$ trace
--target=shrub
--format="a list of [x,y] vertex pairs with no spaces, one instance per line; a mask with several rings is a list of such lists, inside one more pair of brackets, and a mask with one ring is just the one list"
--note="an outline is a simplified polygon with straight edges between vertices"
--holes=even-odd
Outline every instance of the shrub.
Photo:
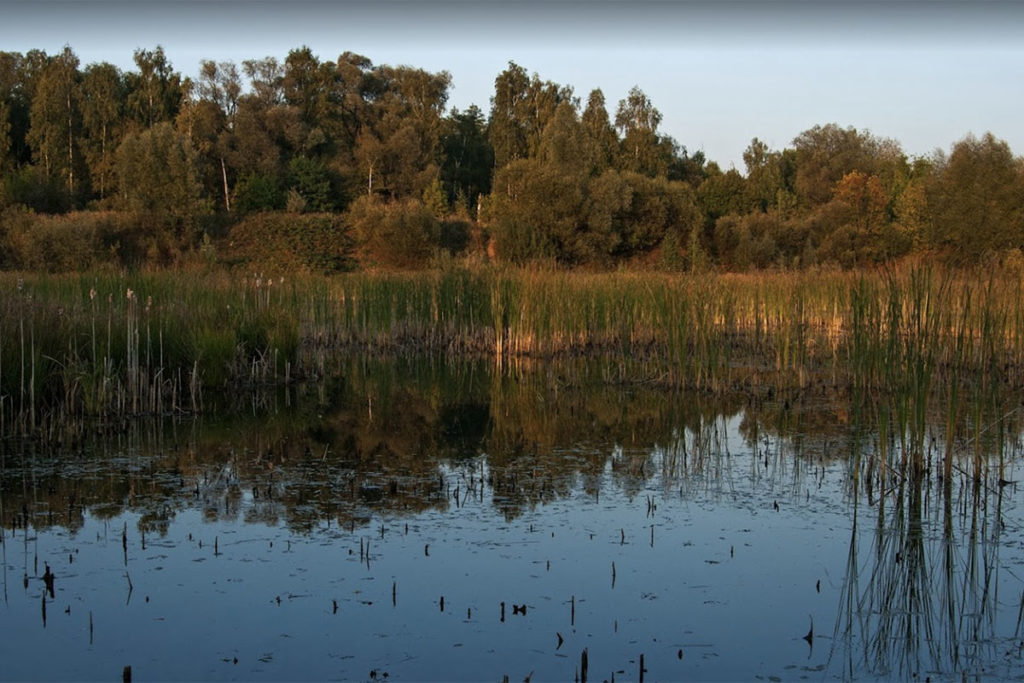
[[404,268],[421,266],[426,263],[439,244],[440,224],[431,211],[420,201],[411,199],[389,202],[384,202],[374,197],[364,196],[353,202],[347,214],[355,236],[359,244],[362,258],[373,264],[388,267]]
[[133,263],[133,253],[138,247],[132,244],[141,238],[140,230],[132,214],[108,211],[74,212],[62,215],[40,215],[22,207],[10,207],[0,215],[0,268],[11,269],[62,272],[78,271],[93,268],[103,264],[126,265]]
[[251,214],[230,230],[223,252],[227,261],[275,271],[333,273],[351,270],[354,264],[352,257],[352,239],[342,217],[327,213],[295,214],[276,212]]
[[235,186],[235,200],[234,209],[241,214],[247,214],[256,212],[281,210],[285,208],[286,194],[277,179],[268,174],[252,173],[241,178]]

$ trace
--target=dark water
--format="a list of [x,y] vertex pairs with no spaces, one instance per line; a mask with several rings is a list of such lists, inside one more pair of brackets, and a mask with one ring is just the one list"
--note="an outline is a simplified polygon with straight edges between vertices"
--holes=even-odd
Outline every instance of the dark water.
[[130,665],[135,680],[513,680],[570,680],[581,676],[585,651],[588,680],[639,680],[673,680],[996,679],[1024,677],[1022,508],[1016,483],[1018,443],[1004,434],[1002,485],[992,474],[975,483],[963,467],[945,489],[933,473],[916,479],[897,471],[880,479],[868,468],[880,440],[859,423],[848,396],[772,395],[768,400],[671,392],[643,380],[609,384],[609,369],[582,362],[495,370],[487,364],[352,360],[333,381],[274,394],[229,394],[216,414],[196,420],[153,419],[92,429],[56,448],[9,440],[2,443],[3,601],[0,610],[0,679],[115,679]]

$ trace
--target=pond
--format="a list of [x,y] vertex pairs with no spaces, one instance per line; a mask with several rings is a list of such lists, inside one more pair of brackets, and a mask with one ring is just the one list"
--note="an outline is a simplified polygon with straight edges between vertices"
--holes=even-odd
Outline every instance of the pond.
[[912,476],[896,465],[902,441],[861,416],[861,400],[837,388],[746,395],[668,390],[639,370],[581,359],[507,366],[426,358],[348,358],[325,382],[258,392],[228,393],[201,418],[161,416],[87,425],[59,443],[8,439],[2,442],[2,664],[4,680],[92,680],[130,673],[138,680],[934,680],[1024,678],[1024,560],[1019,435],[1002,430],[988,458],[1002,461],[979,478],[959,463],[945,479],[933,459],[942,449],[943,426],[930,427],[927,469]]

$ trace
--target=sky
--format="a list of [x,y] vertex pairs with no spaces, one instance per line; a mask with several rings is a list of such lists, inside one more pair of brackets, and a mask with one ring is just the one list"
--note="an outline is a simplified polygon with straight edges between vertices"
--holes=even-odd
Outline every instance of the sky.
[[670,0],[475,1],[395,0],[261,2],[254,0],[166,1],[0,0],[0,50],[58,52],[69,44],[84,65],[105,60],[131,70],[133,50],[161,45],[176,71],[194,77],[202,59],[241,61],[270,55],[283,61],[289,50],[306,45],[323,60],[334,60],[345,51],[362,54],[377,64],[408,65],[453,76],[448,107],[478,106],[487,113],[495,77],[513,61],[543,79],[570,86],[584,104],[591,89],[602,89],[611,115],[632,86],[639,86],[663,115],[661,130],[692,152],[700,151],[723,168],[744,171],[742,152],[756,136],[774,149],[786,148],[801,131],[832,122],[898,141],[909,156],[923,156],[951,146],[966,135],[990,132],[1007,142],[1016,155],[1024,154],[1024,5],[1018,0],[963,2],[928,0],[881,2],[829,0],[678,1]]

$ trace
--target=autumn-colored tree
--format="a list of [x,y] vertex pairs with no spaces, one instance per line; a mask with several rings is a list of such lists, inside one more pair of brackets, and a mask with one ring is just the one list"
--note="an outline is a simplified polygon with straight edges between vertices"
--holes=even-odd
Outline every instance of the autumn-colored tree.
[[914,174],[905,184],[893,204],[894,226],[903,251],[919,248],[925,244],[931,219],[928,206],[927,189],[932,171],[930,164],[919,164]]
[[880,180],[876,175],[855,171],[845,175],[835,186],[833,196],[838,208],[841,224],[838,228],[839,237],[833,238],[846,241],[846,250],[852,252],[845,257],[844,265],[850,265],[884,261],[895,251],[888,212],[888,198]]
[[842,203],[849,211],[849,222],[864,234],[876,236],[887,219],[887,198],[881,182],[876,175],[869,175],[856,170],[845,175],[836,185],[833,193],[834,199]]
[[802,204],[808,208],[830,201],[833,189],[843,176],[854,171],[870,174],[875,173],[884,160],[901,156],[898,145],[890,140],[876,138],[866,132],[859,132],[854,127],[842,128],[835,124],[816,126],[798,135],[793,142],[796,158],[794,189]]

